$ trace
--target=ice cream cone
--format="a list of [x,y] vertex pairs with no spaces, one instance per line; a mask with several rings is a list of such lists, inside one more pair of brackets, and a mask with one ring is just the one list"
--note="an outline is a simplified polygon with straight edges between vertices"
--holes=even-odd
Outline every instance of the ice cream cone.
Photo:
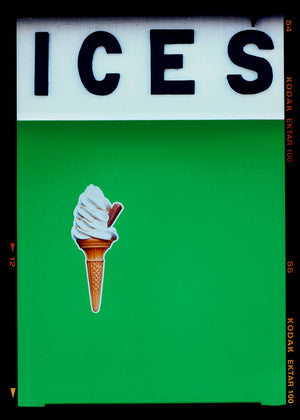
[[104,272],[104,255],[106,251],[110,248],[112,243],[116,238],[113,238],[109,240],[105,240],[94,238],[87,239],[77,239],[77,243],[80,248],[84,251],[86,258],[86,264],[87,272],[89,283],[89,289],[91,305],[93,312],[98,312],[100,309],[102,289],[103,278]]

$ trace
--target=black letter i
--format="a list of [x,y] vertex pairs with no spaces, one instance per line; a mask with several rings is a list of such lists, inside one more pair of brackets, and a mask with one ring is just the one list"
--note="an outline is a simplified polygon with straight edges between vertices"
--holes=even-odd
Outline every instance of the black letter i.
[[48,83],[49,61],[49,32],[35,32],[35,55],[34,78],[34,95],[39,96],[48,96]]

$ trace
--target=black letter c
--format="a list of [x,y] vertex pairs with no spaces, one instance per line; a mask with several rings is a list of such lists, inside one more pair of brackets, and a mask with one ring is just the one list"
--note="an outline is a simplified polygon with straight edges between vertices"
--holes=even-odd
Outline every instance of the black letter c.
[[109,95],[115,90],[119,82],[120,74],[116,73],[107,73],[102,81],[96,80],[93,73],[92,66],[93,58],[96,48],[103,46],[108,54],[113,53],[122,53],[122,51],[118,41],[112,34],[104,31],[96,31],[89,35],[84,41],[80,49],[78,57],[78,69],[81,81],[87,90],[94,95]]

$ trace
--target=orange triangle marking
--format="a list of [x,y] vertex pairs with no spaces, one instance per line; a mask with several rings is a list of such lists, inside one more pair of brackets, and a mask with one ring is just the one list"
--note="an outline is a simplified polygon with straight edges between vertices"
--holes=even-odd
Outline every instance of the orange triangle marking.
[[12,396],[13,399],[15,394],[16,389],[17,388],[10,388]]
[[15,246],[15,242],[11,242],[10,244],[12,252],[13,252]]

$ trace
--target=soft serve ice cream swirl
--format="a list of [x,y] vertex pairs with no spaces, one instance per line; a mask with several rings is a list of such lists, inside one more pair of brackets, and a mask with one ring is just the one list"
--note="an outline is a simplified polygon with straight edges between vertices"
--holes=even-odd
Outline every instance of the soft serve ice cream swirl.
[[106,240],[115,239],[117,238],[117,230],[113,227],[108,227],[107,223],[109,219],[109,212],[112,206],[109,200],[104,195],[100,188],[91,184],[86,189],[79,197],[79,201],[73,213],[74,215],[74,221],[71,233],[74,240],[81,239],[97,238]]

